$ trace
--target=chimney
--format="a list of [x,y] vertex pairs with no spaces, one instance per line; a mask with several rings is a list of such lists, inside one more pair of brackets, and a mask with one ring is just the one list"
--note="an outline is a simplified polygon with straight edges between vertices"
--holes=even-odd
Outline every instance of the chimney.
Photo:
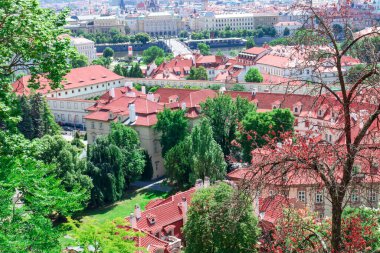
[[187,220],[187,212],[188,206],[186,197],[182,197],[182,205],[181,203],[182,207],[183,219],[183,224],[185,224]]
[[197,179],[195,183],[195,186],[196,190],[203,188],[203,183],[202,179]]
[[252,97],[255,97],[257,93],[257,89],[255,88],[253,88],[252,93]]
[[111,88],[109,92],[109,94],[111,98],[115,98],[115,89],[113,88]]
[[152,93],[148,93],[147,98],[147,100],[155,102],[154,101],[154,94]]
[[137,221],[135,216],[134,213],[131,213],[130,216],[130,223],[132,228],[137,228]]
[[186,104],[184,101],[181,105],[181,109],[184,110],[186,110],[187,106],[186,108]]
[[146,86],[141,86],[141,90],[143,94],[146,94]]
[[135,104],[130,104],[129,107],[129,118],[131,123],[136,121],[136,115]]
[[131,82],[126,82],[124,86],[127,87],[131,88],[132,90],[133,86],[133,83]]
[[210,186],[210,178],[209,177],[205,177],[203,185],[204,188],[206,188]]
[[134,214],[137,220],[139,220],[141,217],[141,210],[139,205],[137,203],[135,206]]

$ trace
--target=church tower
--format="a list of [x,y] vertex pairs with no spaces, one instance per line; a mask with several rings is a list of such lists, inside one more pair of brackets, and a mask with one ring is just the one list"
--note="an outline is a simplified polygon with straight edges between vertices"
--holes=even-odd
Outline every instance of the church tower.
[[153,12],[157,12],[159,11],[159,7],[158,0],[145,0],[145,7],[147,11]]

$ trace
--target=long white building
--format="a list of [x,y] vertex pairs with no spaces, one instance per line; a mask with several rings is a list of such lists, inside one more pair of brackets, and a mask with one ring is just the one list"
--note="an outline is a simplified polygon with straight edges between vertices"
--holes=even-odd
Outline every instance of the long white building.
[[87,58],[89,63],[96,59],[96,51],[95,42],[81,37],[72,37],[70,38],[71,42],[71,45],[75,47],[79,53],[85,55]]

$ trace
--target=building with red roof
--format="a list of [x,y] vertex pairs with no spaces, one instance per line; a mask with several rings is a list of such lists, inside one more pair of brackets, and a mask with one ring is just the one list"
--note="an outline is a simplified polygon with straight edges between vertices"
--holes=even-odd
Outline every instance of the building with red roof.
[[[90,65],[90,66],[72,69],[69,73],[64,76],[64,81],[61,82],[62,87],[53,91],[49,85],[50,81],[45,76],[41,75],[36,81],[40,84],[40,88],[36,92],[40,93],[47,97],[58,98],[69,98],[84,99],[97,96],[102,94],[111,88],[123,86],[125,78],[116,74],[110,70],[100,65]],[[31,90],[28,86],[31,77],[30,75],[24,76],[15,81],[12,85],[14,92],[19,95],[25,94],[26,95],[30,94]]]

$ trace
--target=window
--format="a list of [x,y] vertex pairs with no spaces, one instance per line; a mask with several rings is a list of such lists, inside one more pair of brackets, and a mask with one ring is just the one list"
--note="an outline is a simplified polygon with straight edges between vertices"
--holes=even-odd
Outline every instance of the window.
[[154,143],[154,152],[157,153],[159,152],[159,142],[155,140]]
[[155,163],[155,167],[156,171],[158,170],[159,162],[160,161],[156,161]]
[[68,116],[68,122],[71,122],[72,121],[72,117],[70,113]]
[[82,116],[82,123],[85,123],[85,118],[86,117]]
[[315,202],[318,203],[322,203],[323,201],[323,192],[319,191],[317,191],[315,195]]
[[92,137],[92,141],[95,142],[96,138],[96,137],[95,133]]
[[270,197],[274,196],[274,191],[272,190],[269,191],[269,195]]
[[306,192],[304,191],[298,191],[298,200],[301,202],[306,202]]
[[61,120],[64,121],[65,121],[65,115],[63,114],[61,114]]
[[64,108],[64,103],[62,102],[60,102],[60,108]]
[[72,93],[74,93],[74,90],[72,90]]
[[101,122],[99,122],[99,129],[103,129],[103,123]]
[[294,113],[298,113],[298,107],[295,107],[294,109]]
[[353,190],[351,194],[351,202],[355,203],[358,202],[359,202],[359,197],[358,192],[357,190]]
[[369,190],[368,193],[368,201],[371,202],[376,202],[376,198],[377,200],[376,196],[376,192],[372,190]]
[[78,104],[76,103],[74,103],[74,108],[77,109],[78,108]]
[[91,128],[94,129],[95,129],[95,125],[94,122],[91,122]]
[[55,100],[53,103],[53,107],[56,108],[57,106],[57,102]]

